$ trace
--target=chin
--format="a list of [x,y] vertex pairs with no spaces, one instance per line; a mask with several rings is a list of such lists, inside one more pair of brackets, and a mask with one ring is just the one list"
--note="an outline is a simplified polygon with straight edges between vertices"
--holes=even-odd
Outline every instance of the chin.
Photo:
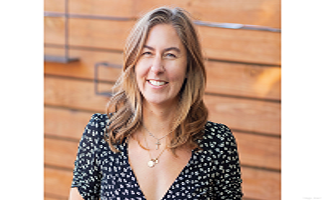
[[150,98],[145,98],[145,101],[150,104],[154,105],[158,105],[163,106],[163,105],[167,106],[171,106],[175,104],[177,104],[177,100],[175,98],[173,99],[167,99],[163,97],[159,97],[161,98],[157,97],[153,98],[148,97]]
[[159,105],[163,105],[168,103],[168,101],[165,101],[161,99],[147,99],[146,101],[150,104]]

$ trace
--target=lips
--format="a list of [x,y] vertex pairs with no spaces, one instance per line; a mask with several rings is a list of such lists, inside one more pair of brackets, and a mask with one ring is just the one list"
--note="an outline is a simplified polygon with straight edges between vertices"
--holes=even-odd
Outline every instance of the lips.
[[166,84],[169,82],[162,81],[152,80],[148,80],[149,83],[154,86],[161,86]]

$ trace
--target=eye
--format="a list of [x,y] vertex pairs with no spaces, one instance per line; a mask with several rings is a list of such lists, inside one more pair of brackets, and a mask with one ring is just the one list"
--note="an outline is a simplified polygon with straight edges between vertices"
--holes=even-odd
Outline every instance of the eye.
[[149,51],[146,51],[142,53],[142,55],[147,56],[151,56],[153,54]]
[[176,55],[171,53],[166,53],[165,56],[167,58],[176,58]]

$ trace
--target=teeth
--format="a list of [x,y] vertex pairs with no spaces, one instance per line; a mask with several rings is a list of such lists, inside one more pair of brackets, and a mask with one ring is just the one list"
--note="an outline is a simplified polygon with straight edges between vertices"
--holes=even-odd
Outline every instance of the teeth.
[[161,81],[149,80],[150,83],[155,86],[160,86],[166,84],[166,82]]

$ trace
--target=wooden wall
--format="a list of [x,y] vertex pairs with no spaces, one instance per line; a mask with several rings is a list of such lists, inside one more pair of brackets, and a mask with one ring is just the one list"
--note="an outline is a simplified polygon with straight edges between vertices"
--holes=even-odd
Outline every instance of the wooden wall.
[[[97,112],[105,113],[105,108],[108,98],[94,93],[94,67],[95,63],[104,61],[116,64],[122,64],[122,51],[124,43],[129,31],[135,23],[135,19],[152,8],[162,5],[174,5],[185,8],[198,20],[223,23],[236,23],[266,26],[280,29],[280,0],[207,0],[203,1],[197,0],[112,0],[108,1],[98,0],[69,0],[69,13],[78,14],[123,17],[131,18],[127,21],[103,20],[84,18],[69,18],[69,54],[73,57],[79,57],[79,61],[66,64],[50,62],[44,62],[44,114],[45,118],[44,143],[44,195],[46,200],[68,199],[77,147],[84,128],[93,113]],[[280,199],[281,195],[281,62],[280,54],[281,33],[251,30],[238,30],[197,26],[203,46],[208,76],[208,83],[205,97],[205,101],[209,109],[211,121],[223,123],[231,128],[237,140],[242,169],[244,199]],[[64,55],[64,17],[44,17],[44,54],[49,55]],[[120,72],[119,69],[105,68],[100,68],[99,87],[100,91],[109,91]],[[63,13],[65,8],[65,0],[45,0],[45,11],[58,12]]]

